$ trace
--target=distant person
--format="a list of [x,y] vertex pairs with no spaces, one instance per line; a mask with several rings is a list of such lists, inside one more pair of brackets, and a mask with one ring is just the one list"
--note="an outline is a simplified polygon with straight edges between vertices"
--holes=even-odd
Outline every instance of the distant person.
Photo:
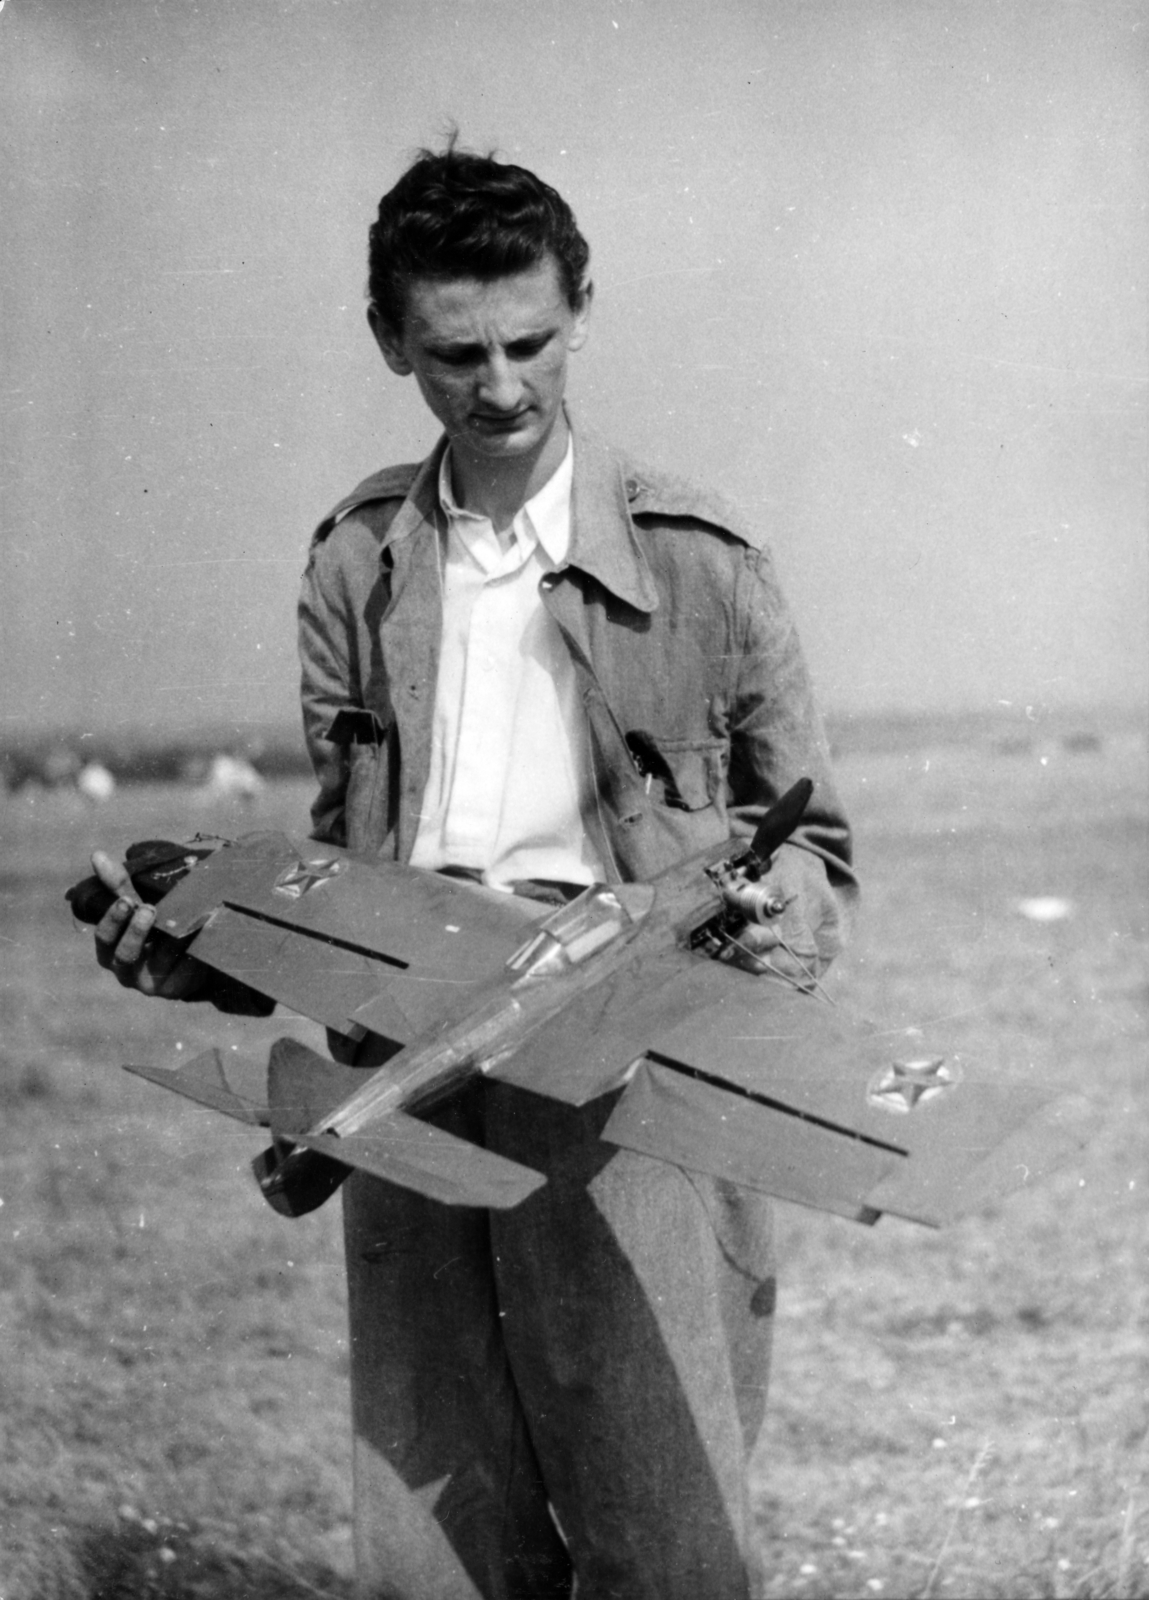
[[[761,534],[716,494],[631,460],[573,419],[564,404],[568,359],[589,336],[588,249],[567,203],[533,173],[452,147],[422,154],[381,202],[370,236],[369,325],[390,370],[413,378],[444,434],[422,464],[390,467],[366,480],[321,523],[313,542],[300,607],[304,723],[320,789],[312,810],[315,838],[538,897],[565,899],[590,882],[647,879],[733,833],[749,836],[766,807],[803,774],[816,781],[808,814],[770,872],[783,915],[749,934],[740,961],[809,981],[837,952],[854,889],[849,841],[798,641]],[[600,1142],[613,1093],[579,1111],[485,1079],[462,1090],[435,1114],[441,1124],[548,1174],[548,1184],[511,1212],[451,1208],[358,1173],[344,1186],[351,1329],[356,1558],[363,1595],[414,1600],[534,1600],[576,1594],[581,1600],[732,1600],[757,1592],[746,1472],[763,1423],[774,1301],[770,1205],[763,1197]],[[124,984],[155,995],[210,998],[207,971],[152,929],[153,911],[136,903],[122,866],[98,854],[97,871],[122,897],[97,929],[98,953]],[[335,1040],[340,1057],[369,1067],[348,1040]]]

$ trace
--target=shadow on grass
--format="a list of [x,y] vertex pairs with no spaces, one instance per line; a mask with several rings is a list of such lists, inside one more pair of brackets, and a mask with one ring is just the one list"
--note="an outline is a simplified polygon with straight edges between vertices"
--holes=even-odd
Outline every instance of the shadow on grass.
[[314,1563],[290,1567],[259,1551],[246,1555],[221,1543],[207,1532],[169,1525],[153,1532],[142,1522],[91,1527],[78,1539],[75,1554],[82,1587],[75,1592],[75,1600],[317,1600],[352,1600],[354,1584],[325,1567]]

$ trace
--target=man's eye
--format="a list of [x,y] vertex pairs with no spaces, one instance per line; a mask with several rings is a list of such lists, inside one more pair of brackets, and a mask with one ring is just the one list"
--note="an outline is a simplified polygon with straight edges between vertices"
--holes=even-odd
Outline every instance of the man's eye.
[[547,340],[520,341],[508,346],[508,354],[513,359],[528,359],[540,353],[545,347]]

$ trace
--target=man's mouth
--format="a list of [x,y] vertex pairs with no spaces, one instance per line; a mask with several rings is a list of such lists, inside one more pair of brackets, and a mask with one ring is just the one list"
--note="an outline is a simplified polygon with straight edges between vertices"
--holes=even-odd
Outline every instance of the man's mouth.
[[492,431],[510,431],[525,420],[529,414],[529,408],[524,408],[512,413],[472,413],[473,419],[480,427]]

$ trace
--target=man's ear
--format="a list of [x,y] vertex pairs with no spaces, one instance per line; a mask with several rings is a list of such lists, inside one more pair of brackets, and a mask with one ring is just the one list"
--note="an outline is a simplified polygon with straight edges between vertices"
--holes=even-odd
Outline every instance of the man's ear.
[[367,307],[367,318],[373,335],[387,365],[393,372],[400,376],[410,375],[414,369],[403,351],[402,335],[393,327],[384,320],[376,306],[372,304]]
[[583,289],[579,305],[574,312],[574,321],[568,338],[567,347],[570,352],[578,351],[585,343],[589,333],[589,320],[593,297],[594,287],[592,282],[588,282]]

